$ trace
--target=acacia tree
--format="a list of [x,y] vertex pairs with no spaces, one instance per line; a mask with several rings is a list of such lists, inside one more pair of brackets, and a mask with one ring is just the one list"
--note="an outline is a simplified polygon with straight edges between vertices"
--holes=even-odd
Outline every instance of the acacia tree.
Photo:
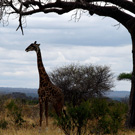
[[120,73],[117,78],[117,80],[121,81],[122,80],[127,80],[131,81],[132,77],[132,74],[130,73]]
[[64,94],[65,98],[64,96],[65,101],[72,102],[74,106],[75,105],[79,103],[83,100],[86,100],[90,98],[97,97],[101,97],[105,95],[105,93],[109,91],[114,86],[113,83],[113,73],[112,75],[110,68],[107,66],[103,66],[85,65],[69,64],[71,65],[63,66],[52,71],[49,76],[54,84],[58,86],[63,90]]
[[23,34],[23,22],[22,24],[23,17],[31,15],[37,13],[42,12],[46,14],[49,13],[54,12],[60,15],[67,13],[75,9],[86,10],[91,15],[96,14],[100,16],[105,16],[110,17],[116,20],[124,26],[129,32],[131,36],[132,42],[132,50],[133,64],[133,68],[131,84],[131,89],[129,105],[129,109],[128,120],[127,122],[129,127],[135,127],[135,17],[134,19],[135,11],[135,5],[134,1],[124,0],[64,0],[16,0],[0,0],[0,19],[2,20],[5,15],[15,14],[19,14],[18,21],[19,19],[19,24],[17,30],[21,28]]

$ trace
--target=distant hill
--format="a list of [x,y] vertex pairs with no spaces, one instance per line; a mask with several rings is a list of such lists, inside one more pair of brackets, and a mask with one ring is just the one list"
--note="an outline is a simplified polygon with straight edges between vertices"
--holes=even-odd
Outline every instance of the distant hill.
[[5,87],[0,87],[0,94],[8,94],[16,92],[18,92],[26,94],[28,96],[34,97],[38,97],[37,90],[38,89],[26,88],[19,88]]
[[131,94],[130,93],[129,91],[110,91],[112,92],[107,92],[105,95],[108,97],[116,97],[120,98],[127,97]]
[[[15,92],[25,93],[27,96],[36,97],[38,97],[37,89],[27,88],[18,88],[4,87],[0,87],[0,94],[9,94]],[[113,99],[120,99],[126,97],[128,97],[130,93],[129,91],[112,91],[108,92],[104,95],[106,96]]]
[[121,100],[121,99],[126,97],[127,99],[129,97],[130,93],[129,91],[109,91],[111,92],[107,92],[105,95],[105,96],[110,98],[114,100]]

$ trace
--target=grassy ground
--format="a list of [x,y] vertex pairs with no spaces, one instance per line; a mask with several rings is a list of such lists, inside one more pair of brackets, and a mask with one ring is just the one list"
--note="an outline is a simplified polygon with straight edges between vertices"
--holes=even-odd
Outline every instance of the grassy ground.
[[11,130],[7,129],[9,130],[0,131],[0,135],[65,135],[63,133],[59,132],[56,130],[49,130],[51,129],[47,130],[43,130],[40,132],[39,133],[38,129],[26,130],[28,129],[18,129],[20,130],[10,129]]
[[[42,128],[39,128],[39,106],[37,105],[19,105],[19,109],[18,110],[18,106],[16,106],[16,102],[14,105],[14,102],[10,102],[13,101],[9,99],[2,104],[0,104],[0,135],[65,135],[62,131],[62,130],[55,125],[54,124],[54,120],[51,118],[49,118],[49,123],[48,127],[46,127],[45,122],[45,116],[43,116]],[[16,112],[20,112],[21,109],[21,118],[22,118],[24,122],[20,122],[21,124],[22,125],[17,125],[19,122],[16,125],[15,122],[18,113]],[[2,120],[3,120],[7,122],[7,126],[1,126]],[[17,120],[20,120],[20,117],[18,117]],[[2,127],[7,127],[3,129]]]
[[[63,131],[61,129],[54,125],[54,120],[51,118],[49,118],[49,124],[47,128],[45,125],[45,121],[43,121],[43,124],[41,129],[39,128],[38,123],[38,119],[34,119],[34,120],[27,118],[27,123],[25,124],[21,127],[17,127],[8,125],[8,128],[6,129],[0,129],[0,135],[65,135]],[[116,135],[135,135],[135,131],[127,130],[123,130],[125,131],[118,131],[120,132]],[[30,123],[33,123],[34,122],[38,124],[34,127],[30,126]],[[90,134],[93,135],[95,134]],[[29,122],[29,125],[28,123]]]
[[[0,135],[65,135],[60,129],[55,127],[51,125],[50,124],[48,128],[42,128],[39,132],[39,128],[38,127],[36,128],[30,128],[32,129],[28,128],[30,129],[26,128],[22,128],[18,129],[13,128],[9,128],[5,130],[0,130]],[[121,131],[117,134],[120,135],[135,135],[135,132],[133,131]]]
[[[16,104],[13,103],[15,102],[10,102],[13,100],[9,100],[2,104],[1,103],[0,109],[0,135],[65,135],[63,131],[60,128],[55,125],[54,124],[54,120],[53,118],[49,118],[49,124],[47,128],[45,125],[45,118],[43,118],[43,124],[41,130],[39,127],[39,106],[37,105],[21,105],[21,107],[19,103],[19,108],[18,110]],[[20,127],[20,125],[18,126],[15,122],[16,116],[15,114],[20,111],[20,107],[21,109],[21,116],[25,122],[21,122],[22,125]],[[120,130],[117,135],[135,135],[135,131],[127,130],[123,128],[121,132]],[[5,120],[8,123],[5,129],[2,129],[1,125],[2,121],[1,120]],[[20,117],[18,117],[18,118],[20,121]],[[93,134],[88,134],[91,135],[95,135]]]
[[47,131],[47,129],[42,129],[39,133],[39,130],[37,129],[33,129],[29,130],[31,129],[25,129],[24,128],[17,130],[13,129],[3,130],[0,131],[0,135],[64,135],[61,131],[54,129],[49,129],[49,127]]
[[[49,126],[47,127],[46,128],[44,120],[43,123],[41,130],[39,127],[40,126],[32,127],[31,127],[26,124],[26,126],[24,123],[24,126],[19,128],[14,126],[14,127],[9,125],[7,129],[0,129],[0,135],[66,135],[61,131],[63,130],[61,130],[53,124],[53,121],[50,117],[49,119]],[[29,121],[29,119],[26,120]],[[30,122],[32,121],[31,119]]]

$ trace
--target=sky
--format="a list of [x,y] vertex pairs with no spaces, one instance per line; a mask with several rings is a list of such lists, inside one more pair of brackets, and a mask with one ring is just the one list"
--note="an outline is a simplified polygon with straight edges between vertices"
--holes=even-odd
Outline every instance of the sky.
[[90,16],[86,13],[82,15],[79,21],[75,21],[72,17],[74,11],[67,14],[62,15],[58,15],[54,13],[48,14],[44,14],[42,13],[33,15],[26,18],[25,26],[24,31],[24,35],[22,35],[20,30],[16,31],[16,29],[18,26],[18,21],[14,15],[9,20],[8,25],[4,26],[0,23],[0,83],[0,87],[29,88],[39,88],[39,79],[36,60],[36,52],[25,52],[25,48],[29,45],[35,41],[40,44],[41,52],[42,52],[43,62],[47,72],[48,73],[56,68],[74,63],[86,65],[91,64],[96,65],[109,66],[111,70],[115,77],[114,82],[115,87],[111,90],[130,91],[131,85],[129,81],[117,81],[117,76],[122,72],[127,72],[127,73],[132,71],[132,62],[131,43],[131,39],[129,34],[127,30],[121,25],[117,27],[118,22],[110,18],[104,17],[95,16]]

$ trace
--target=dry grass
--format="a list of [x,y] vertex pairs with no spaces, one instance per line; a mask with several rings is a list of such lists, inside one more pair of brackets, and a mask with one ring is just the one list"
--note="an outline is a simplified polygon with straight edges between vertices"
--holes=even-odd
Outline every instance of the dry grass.
[[13,119],[11,115],[8,114],[10,114],[9,110],[7,110],[5,106],[9,103],[10,103],[11,100],[7,100],[3,106],[3,111],[0,111],[0,120],[4,119],[8,124],[6,129],[1,129],[0,127],[0,135],[66,135],[58,127],[54,125],[54,120],[51,118],[49,118],[49,123],[48,127],[46,127],[45,122],[45,116],[43,116],[43,121],[41,130],[39,127],[39,106],[37,105],[27,105],[21,106],[22,108],[22,116],[24,121],[26,122],[22,123],[22,126],[17,126],[13,121]]
[[[5,119],[8,123],[8,125],[6,129],[0,129],[0,135],[65,135],[63,131],[58,127],[54,125],[54,120],[51,118],[49,118],[49,124],[47,128],[45,125],[45,118],[44,118],[42,127],[40,130],[39,125],[39,107],[36,105],[31,106],[28,105],[22,106],[22,111],[23,109],[22,115],[23,113],[23,118],[26,122],[25,121],[21,127],[14,126],[16,125],[10,120],[12,119],[8,116],[9,112],[6,109],[0,113],[0,120],[3,119]],[[123,131],[119,131],[118,135],[135,135],[135,129],[134,131],[128,130],[124,130],[123,128]]]
[[[43,121],[43,124],[41,129],[39,128],[38,123],[38,119],[35,119],[33,120],[29,118],[27,118],[27,124],[24,124],[23,127],[19,128],[12,126],[8,126],[8,128],[4,130],[5,129],[0,129],[0,135],[65,135],[63,131],[61,129],[57,127],[53,124],[54,122],[52,118],[49,118],[49,125],[47,128],[45,125],[45,121]],[[135,131],[127,130],[123,130],[125,131],[119,131],[118,135],[135,135]],[[37,126],[34,127],[30,126],[33,123],[37,123]],[[94,135],[93,133],[92,135]]]
[[55,129],[53,130],[49,128],[47,129],[43,129],[39,132],[38,128],[33,129],[29,130],[31,129],[25,129],[24,128],[17,130],[13,129],[3,130],[0,131],[0,135],[65,135],[60,131]]
[[[34,128],[23,128],[17,129],[13,128],[9,128],[6,130],[0,130],[0,135],[65,135],[60,129],[55,127],[51,125],[50,124],[48,128],[41,127],[43,128],[39,131],[39,128],[38,127]],[[121,131],[117,134],[120,135],[135,135],[135,132],[133,131]]]
[[10,125],[7,129],[3,130],[5,129],[1,130],[3,129],[0,130],[0,135],[65,135],[58,127],[54,126],[53,121],[50,117],[49,120],[50,123],[48,127],[45,127],[45,123],[43,120],[43,124],[41,129],[40,130],[39,126],[34,127],[30,127],[30,126],[29,124],[35,122],[33,120],[29,119],[27,119],[27,123],[29,120],[29,122],[30,123],[25,125],[24,123],[24,126],[20,128],[15,127],[11,126]]
[[120,135],[135,135],[135,131],[122,131],[124,132],[121,131],[117,134]]
[[[33,120],[29,118],[27,118],[27,123],[24,124],[23,127],[19,128],[14,126],[10,126],[10,124],[7,129],[3,130],[5,129],[0,129],[0,135],[65,135],[63,131],[61,129],[54,125],[54,120],[51,118],[49,118],[49,125],[47,128],[45,125],[45,121],[43,121],[43,124],[41,129],[39,128],[38,123],[39,119],[38,121],[38,117],[37,119],[33,119]],[[119,131],[118,135],[135,135],[135,131],[127,130],[122,130],[124,131]],[[36,123],[37,125],[34,127],[30,126],[33,124],[31,123]],[[93,133],[92,135],[94,135]]]

